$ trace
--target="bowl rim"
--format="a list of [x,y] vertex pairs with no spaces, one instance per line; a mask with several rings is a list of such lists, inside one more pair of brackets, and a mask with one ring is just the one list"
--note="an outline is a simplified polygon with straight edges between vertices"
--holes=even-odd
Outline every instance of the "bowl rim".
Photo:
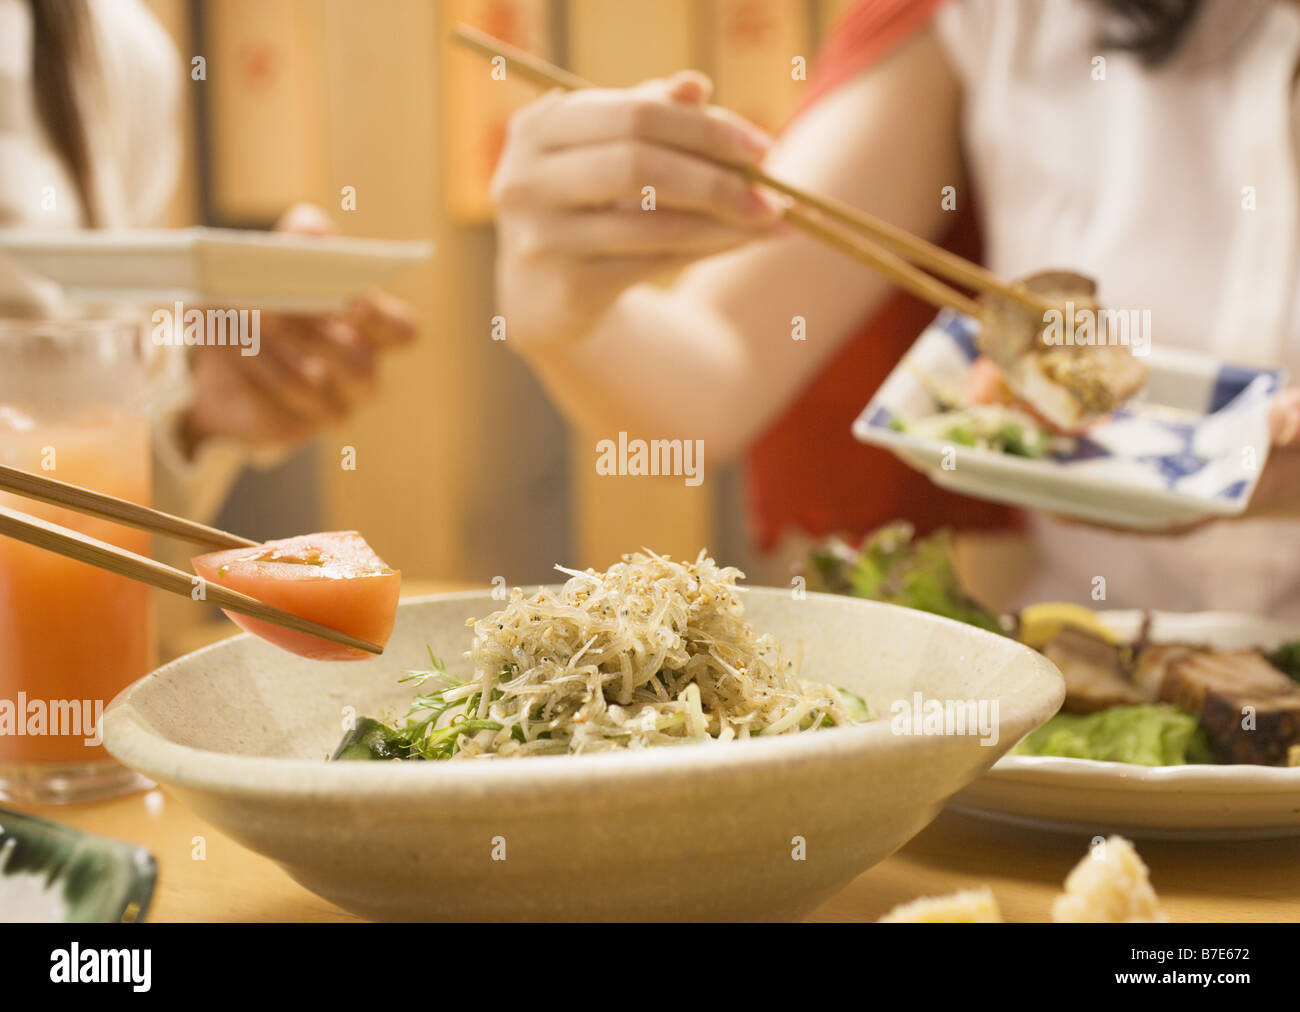
[[[253,637],[244,632],[178,657],[127,686],[106,707],[103,720],[104,746],[117,760],[161,782],[205,791],[290,798],[323,798],[342,794],[355,801],[425,794],[480,794],[483,790],[525,792],[566,787],[590,790],[658,781],[669,775],[744,775],[801,764],[820,758],[860,758],[885,748],[913,752],[917,759],[953,738],[966,739],[974,749],[987,749],[995,761],[1031,730],[1052,717],[1064,697],[1064,681],[1049,659],[1014,639],[938,615],[864,599],[809,591],[808,596],[839,602],[842,606],[905,612],[912,621],[960,630],[962,635],[997,644],[1011,664],[1019,657],[1030,677],[1029,689],[999,699],[999,741],[982,746],[977,735],[902,735],[893,733],[887,716],[859,726],[746,741],[741,748],[710,748],[708,744],[583,755],[535,756],[526,762],[400,763],[330,763],[315,759],[240,755],[181,744],[156,731],[131,704],[132,696],[212,653],[224,652]],[[488,589],[424,595],[401,600],[399,609],[436,603],[490,599]],[[746,593],[789,595],[789,587],[744,587]]]

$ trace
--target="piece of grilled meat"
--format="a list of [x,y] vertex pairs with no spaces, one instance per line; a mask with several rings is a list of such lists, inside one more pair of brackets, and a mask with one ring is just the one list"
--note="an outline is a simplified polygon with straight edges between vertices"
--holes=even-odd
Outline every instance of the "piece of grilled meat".
[[1168,659],[1158,698],[1197,714],[1219,762],[1272,765],[1285,762],[1290,748],[1300,742],[1300,687],[1255,651],[1194,651]]
[[1099,711],[1115,705],[1138,703],[1154,700],[1154,695],[1143,695],[1127,677],[1125,649],[1082,629],[1066,626],[1044,646],[1042,653],[1061,670],[1066,686],[1066,697],[1062,708],[1067,712],[1084,714]]
[[1047,323],[1042,313],[1015,300],[992,293],[981,296],[983,316],[979,338],[981,351],[1000,366],[1011,389],[1049,422],[1066,431],[1076,431],[1117,408],[1136,394],[1146,381],[1147,370],[1127,346],[1106,344],[1100,332],[1102,314],[1096,300],[1096,281],[1069,271],[1046,271],[1026,277],[1019,283],[1034,293],[1061,304],[1062,313],[1084,311],[1092,313],[1094,344],[1051,344],[1046,337]]
[[1220,763],[1274,765],[1288,762],[1291,751],[1300,746],[1300,687],[1255,650],[1219,651],[1187,644],[1156,644],[1133,649],[1111,643],[1087,631],[1066,626],[1041,651],[1061,670],[1066,685],[1065,712],[1088,714],[1117,705],[1151,702],[1167,702],[1198,716],[1217,759]]

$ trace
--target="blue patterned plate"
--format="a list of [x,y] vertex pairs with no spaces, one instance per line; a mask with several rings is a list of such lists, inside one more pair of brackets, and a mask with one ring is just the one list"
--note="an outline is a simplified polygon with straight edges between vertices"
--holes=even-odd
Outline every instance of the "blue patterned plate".
[[958,386],[976,356],[976,320],[945,310],[919,337],[855,421],[852,432],[859,441],[881,446],[947,489],[975,497],[1126,527],[1153,530],[1217,515],[1236,515],[1245,511],[1269,451],[1268,401],[1285,382],[1285,372],[1227,365],[1199,352],[1153,348],[1146,360],[1150,372],[1147,387],[1136,400],[1092,428],[1068,449],[1035,460],[951,443],[898,430],[940,410],[931,390]]

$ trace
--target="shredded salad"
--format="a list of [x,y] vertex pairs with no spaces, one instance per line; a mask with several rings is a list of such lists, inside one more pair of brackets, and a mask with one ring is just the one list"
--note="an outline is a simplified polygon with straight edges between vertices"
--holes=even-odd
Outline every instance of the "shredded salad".
[[857,723],[871,718],[865,703],[847,690],[800,680],[797,666],[771,635],[760,635],[744,616],[736,567],[721,567],[704,552],[687,564],[647,551],[626,556],[604,573],[557,568],[570,577],[559,589],[544,589],[527,596],[517,587],[503,609],[472,622],[472,678],[454,679],[431,652],[432,668],[408,675],[421,689],[405,719],[391,726],[367,719],[346,737],[333,757],[438,759],[587,753],[701,742],[719,742]]

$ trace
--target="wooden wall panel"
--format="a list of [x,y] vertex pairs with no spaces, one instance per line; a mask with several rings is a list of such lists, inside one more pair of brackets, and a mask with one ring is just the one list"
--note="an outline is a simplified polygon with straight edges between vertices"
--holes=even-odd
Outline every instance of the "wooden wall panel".
[[[385,286],[410,302],[420,317],[419,342],[384,361],[379,399],[319,441],[318,457],[328,526],[362,529],[384,557],[411,575],[462,580],[489,585],[495,575],[515,584],[551,580],[555,562],[569,560],[564,427],[521,361],[505,343],[491,340],[493,243],[491,228],[461,225],[449,218],[445,193],[454,183],[455,161],[444,156],[451,139],[442,119],[456,95],[442,95],[446,21],[428,0],[387,0],[383,3],[327,0],[324,6],[327,47],[331,210],[347,234],[387,237],[430,237],[439,247],[432,262],[408,269]],[[340,212],[338,195],[343,186],[355,186],[357,210]],[[340,452],[345,444],[357,448],[357,470],[342,470]]]
[[806,0],[714,0],[711,33],[712,70],[716,86],[716,100],[771,132],[779,130],[802,94],[806,81],[794,78],[792,61],[800,56],[810,68],[814,54],[812,10]]
[[297,200],[322,200],[324,191],[325,110],[321,100],[325,90],[321,34],[321,8],[317,0],[225,0],[202,5],[207,92],[211,134],[212,209],[219,222],[267,223]]
[[697,66],[702,55],[695,29],[701,0],[621,0],[617,4],[604,0],[566,0],[566,35],[570,69],[597,84],[609,87],[629,86],[650,78]]
[[[386,287],[412,304],[423,330],[416,346],[389,356],[382,366],[380,399],[317,441],[327,526],[362,529],[380,554],[413,575],[460,575],[464,570],[462,520],[467,461],[459,426],[472,423],[474,394],[466,380],[465,307],[457,292],[468,284],[460,272],[480,274],[485,267],[459,255],[457,240],[444,223],[437,185],[441,140],[438,129],[438,18],[426,0],[392,0],[371,4],[331,0],[321,5],[328,74],[330,210],[346,234],[385,237],[432,237],[439,246],[434,262],[410,267]],[[340,211],[342,187],[355,189],[356,210]],[[356,448],[356,470],[343,469],[343,449]]]
[[194,55],[188,1],[184,0],[145,0],[146,5],[171,37],[178,51],[180,63],[176,71],[183,81],[179,96],[180,106],[177,126],[180,132],[182,149],[177,184],[158,227],[181,227],[196,224],[200,215],[197,170],[197,149],[194,116],[195,90],[203,84],[192,81],[189,75],[190,60]]
[[505,80],[494,79],[492,66],[481,56],[447,42],[447,34],[456,23],[461,21],[545,58],[553,58],[551,11],[549,0],[442,0],[439,36],[444,70],[441,90],[443,115],[445,200],[451,219],[462,224],[491,222],[490,182],[504,139],[509,114],[539,94],[534,86],[511,79],[507,67]]
[[[711,542],[712,493],[706,448],[704,484],[689,488],[680,477],[614,476],[596,474],[597,442],[603,438],[616,439],[618,433],[574,433],[570,441],[573,541],[579,566],[606,567],[625,553],[647,546],[678,558],[692,556]],[[600,85],[625,86],[697,65],[699,0],[624,0],[616,5],[603,0],[569,0],[567,6],[569,69]],[[632,433],[632,437],[653,438],[656,433]]]

